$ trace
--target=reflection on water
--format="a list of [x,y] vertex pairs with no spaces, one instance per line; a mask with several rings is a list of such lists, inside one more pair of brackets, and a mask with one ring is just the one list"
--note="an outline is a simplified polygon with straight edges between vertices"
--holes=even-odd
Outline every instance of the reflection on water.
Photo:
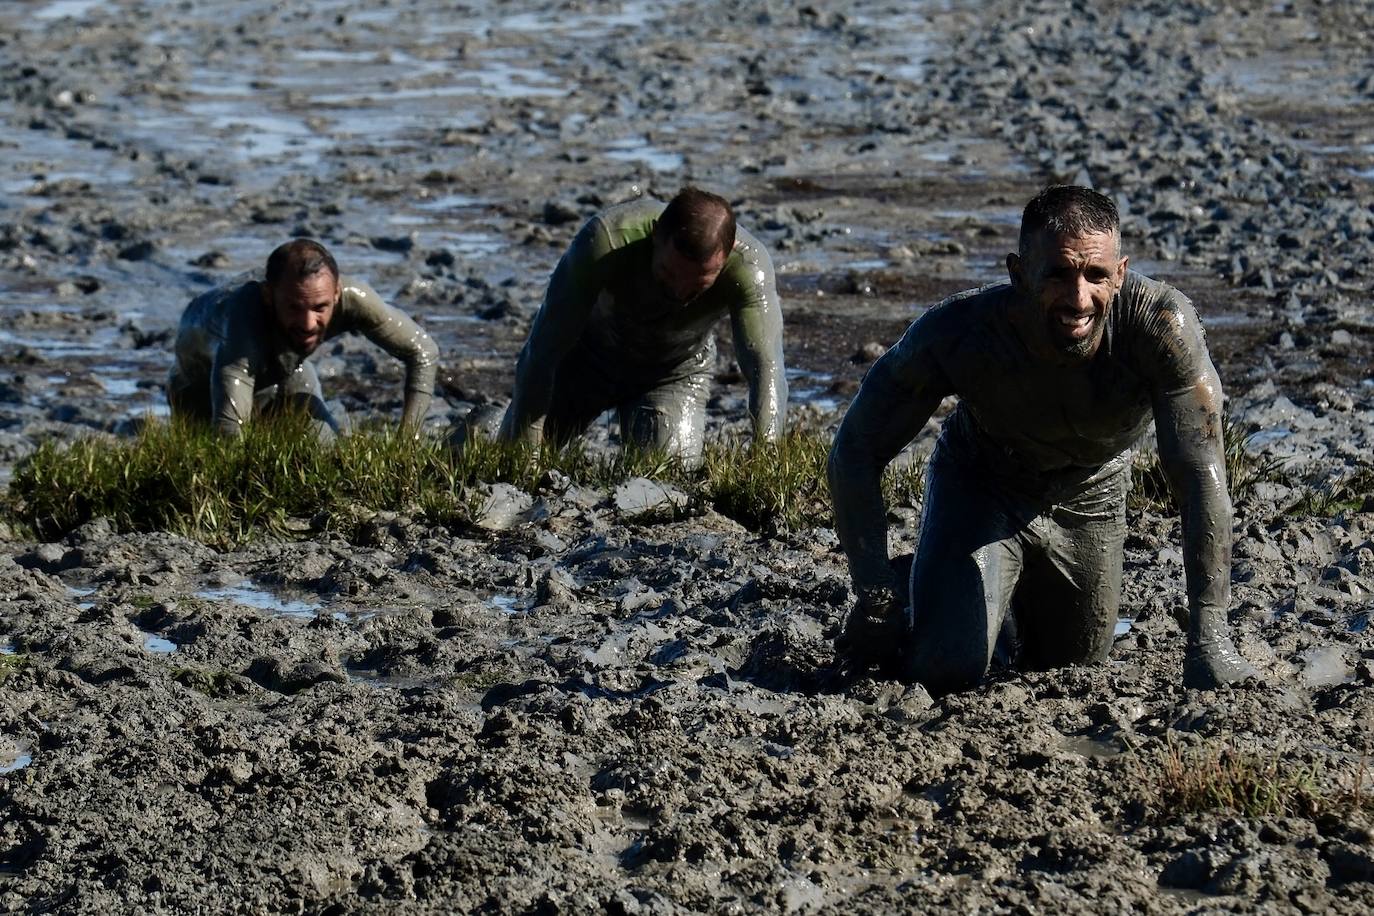
[[64,17],[81,18],[96,8],[104,5],[108,0],[54,0],[32,13],[33,19],[44,20],[59,19]]
[[663,150],[649,143],[646,138],[627,138],[608,142],[606,146],[606,157],[618,161],[633,161],[642,162],[655,172],[677,172],[684,166],[684,158],[679,154]]
[[487,602],[490,606],[504,614],[513,615],[526,609],[518,597],[514,595],[497,593],[491,596]]
[[143,644],[143,648],[147,651],[157,654],[170,654],[175,652],[178,647],[176,643],[165,638],[149,633],[145,633],[145,638]]
[[30,765],[33,759],[26,742],[17,742],[8,748],[0,747],[0,775],[14,772]]
[[261,588],[246,583],[240,585],[207,589],[195,592],[195,597],[211,601],[223,600],[267,611],[270,613],[294,618],[313,619],[321,609],[321,604],[291,599],[282,599]]

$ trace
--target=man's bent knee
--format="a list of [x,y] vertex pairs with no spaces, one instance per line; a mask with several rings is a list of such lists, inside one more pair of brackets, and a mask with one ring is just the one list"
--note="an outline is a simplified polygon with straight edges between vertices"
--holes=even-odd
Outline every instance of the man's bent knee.
[[919,648],[910,655],[905,671],[906,679],[922,684],[933,694],[942,694],[956,692],[974,687],[986,677],[991,661],[983,654],[962,654],[948,650],[948,647],[933,647],[923,651]]

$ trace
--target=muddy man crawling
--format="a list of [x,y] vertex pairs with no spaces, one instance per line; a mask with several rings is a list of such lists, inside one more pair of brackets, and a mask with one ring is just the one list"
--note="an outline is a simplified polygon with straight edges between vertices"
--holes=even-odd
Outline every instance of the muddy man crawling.
[[318,375],[307,359],[325,339],[347,332],[358,332],[406,364],[405,391],[402,424],[417,433],[432,399],[438,353],[436,344],[412,319],[383,301],[367,283],[340,276],[335,260],[323,246],[310,239],[297,239],[277,247],[268,258],[265,275],[248,275],[193,299],[182,316],[175,345],[176,358],[167,382],[168,399],[173,415],[212,421],[223,434],[238,435],[253,413],[291,406],[307,411],[322,442],[334,439],[340,427],[324,404]]
[[736,357],[749,386],[749,406],[755,438],[773,441],[783,432],[787,396],[782,347],[782,318],[770,257],[755,237],[737,227],[727,200],[707,192],[687,187],[666,205],[647,198],[613,206],[587,221],[557,265],[518,361],[514,394],[501,426],[502,439],[563,443],[580,434],[603,410],[618,409],[622,441],[665,451],[693,463],[703,449],[706,404],[715,367],[714,324],[726,314],[731,316]]
[[[1196,312],[1180,292],[1129,270],[1120,250],[1119,217],[1112,200],[1087,188],[1055,186],[1034,197],[1023,212],[1018,251],[1006,258],[1010,282],[956,294],[924,313],[871,369],[841,424],[828,463],[839,534],[859,599],[836,645],[857,666],[876,662],[940,693],[965,688],[985,677],[1005,618],[1014,606],[1024,665],[1046,667],[1104,661],[1112,644],[1119,603],[1131,450],[1154,418],[1160,459],[1181,512],[1188,613],[1184,684],[1207,689],[1258,675],[1229,639],[1226,613],[1230,598],[1231,513],[1222,442],[1222,390]],[[929,461],[919,542],[910,575],[910,608],[897,598],[879,482],[884,467],[920,430],[946,395],[959,396]]]

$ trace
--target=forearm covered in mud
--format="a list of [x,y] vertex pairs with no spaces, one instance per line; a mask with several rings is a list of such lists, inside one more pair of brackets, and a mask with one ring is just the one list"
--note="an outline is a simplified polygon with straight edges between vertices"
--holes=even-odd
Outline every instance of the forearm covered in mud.
[[344,289],[362,315],[359,328],[368,339],[392,356],[402,361],[406,368],[402,424],[406,429],[418,431],[424,420],[431,402],[437,373],[438,353],[437,343],[414,320],[399,310],[386,304],[370,286],[351,283]]
[[923,376],[920,357],[908,345],[913,332],[909,331],[906,339],[873,365],[841,423],[829,456],[827,472],[835,514],[837,532],[849,563],[855,593],[862,599],[896,585],[889,565],[886,511],[881,492],[881,477],[887,465],[920,430],[938,405],[942,395]]
[[749,386],[749,408],[754,424],[754,435],[757,440],[777,441],[785,431],[788,390],[785,374],[781,309],[770,264],[758,295],[742,306],[732,310],[732,322],[737,360]]
[[241,435],[244,426],[252,416],[254,403],[255,377],[246,358],[217,354],[212,367],[210,387],[211,405],[211,417],[216,428],[223,436],[234,437]]
[[1226,636],[1226,612],[1230,602],[1230,574],[1232,539],[1232,509],[1227,487],[1222,425],[1222,399],[1220,383],[1209,361],[1201,377],[1190,388],[1158,395],[1155,406],[1156,425],[1161,463],[1180,511],[1188,608],[1188,640],[1191,645],[1209,644]]
[[544,420],[550,408],[558,366],[579,340],[600,289],[596,268],[598,258],[610,248],[607,234],[599,219],[594,218],[583,227],[559,262],[550,280],[542,305],[532,324],[529,336],[518,357],[514,392],[499,434],[502,439],[538,443],[541,439]]

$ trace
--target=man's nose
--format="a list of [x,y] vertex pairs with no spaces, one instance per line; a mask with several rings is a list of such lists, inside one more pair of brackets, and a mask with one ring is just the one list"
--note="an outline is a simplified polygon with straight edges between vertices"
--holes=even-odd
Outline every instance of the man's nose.
[[1095,309],[1093,298],[1093,286],[1083,277],[1078,277],[1075,281],[1076,288],[1075,292],[1076,304],[1079,311],[1083,312]]

